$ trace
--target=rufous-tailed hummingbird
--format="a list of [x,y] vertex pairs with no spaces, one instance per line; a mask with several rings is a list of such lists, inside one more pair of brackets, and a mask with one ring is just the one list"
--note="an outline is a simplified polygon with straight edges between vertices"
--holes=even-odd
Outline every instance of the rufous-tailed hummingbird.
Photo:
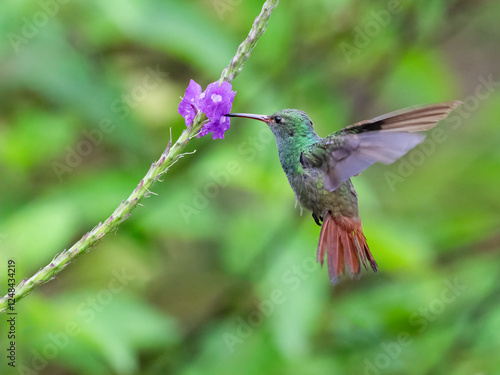
[[322,138],[316,134],[311,120],[305,112],[295,109],[285,109],[277,112],[270,116],[241,113],[230,113],[225,116],[256,119],[265,122],[275,136],[280,162],[297,199],[302,206],[310,210],[315,221],[321,228],[317,253],[317,260],[322,266],[326,251],[329,276],[332,284],[336,284],[344,274],[346,269],[350,276],[359,276],[362,263],[366,270],[368,262],[375,273],[378,268],[377,264],[370,251],[362,229],[358,208],[357,195],[351,182],[350,178],[357,175],[376,162],[387,164],[394,162],[425,139],[425,135],[419,132],[431,129],[462,102],[452,101],[428,106],[410,108],[390,113],[368,120],[356,123]]

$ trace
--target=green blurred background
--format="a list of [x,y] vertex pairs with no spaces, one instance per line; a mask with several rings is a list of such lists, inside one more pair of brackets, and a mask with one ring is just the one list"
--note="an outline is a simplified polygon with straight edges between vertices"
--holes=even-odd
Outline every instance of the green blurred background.
[[[314,263],[319,228],[307,212],[301,213],[280,166],[272,134],[262,123],[235,119],[224,140],[213,141],[210,136],[191,142],[187,151],[197,152],[180,160],[168,173],[127,222],[95,248],[17,305],[17,368],[11,371],[6,364],[7,334],[6,314],[0,319],[1,374],[500,374],[500,323],[499,276],[500,225],[500,131],[499,1],[320,1],[282,2],[273,14],[267,30],[232,87],[237,91],[233,111],[269,114],[286,107],[305,109],[322,137],[351,123],[409,106],[461,98],[465,104],[430,133],[425,144],[391,166],[377,164],[355,179],[366,237],[379,266],[378,274],[365,272],[360,280],[348,280],[332,288],[325,270]],[[18,280],[28,277],[105,218],[125,199],[167,145],[170,127],[174,138],[186,127],[176,108],[191,77],[204,86],[217,79],[246,35],[263,2],[255,0],[141,1],[121,0],[75,2],[51,0],[25,2],[3,1],[0,16],[0,289],[5,295],[7,259],[16,260]]]

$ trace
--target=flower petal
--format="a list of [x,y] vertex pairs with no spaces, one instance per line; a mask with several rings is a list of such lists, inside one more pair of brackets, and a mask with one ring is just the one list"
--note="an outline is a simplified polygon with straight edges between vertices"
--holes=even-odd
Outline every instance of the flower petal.
[[178,108],[178,112],[183,116],[185,120],[186,126],[190,126],[194,118],[199,110],[200,99],[201,93],[201,86],[191,79],[184,96],[181,101]]
[[213,132],[213,139],[224,138],[224,134],[230,127],[230,118],[223,116],[230,112],[236,92],[232,91],[232,87],[230,83],[224,81],[220,83],[217,81],[209,84],[203,94],[201,91],[201,86],[191,79],[189,84],[178,108],[179,113],[184,117],[187,126],[191,125],[195,117],[200,110],[208,116],[208,122],[204,124],[198,135],[200,137]]
[[210,121],[206,124],[204,126],[200,135],[205,135],[210,132],[213,132],[213,138],[224,138],[224,132],[228,130],[230,126],[230,119],[223,116],[230,112],[236,92],[232,91],[232,87],[230,83],[223,81],[222,83],[214,82],[208,85],[204,93],[204,97],[200,100],[200,109],[206,114]]

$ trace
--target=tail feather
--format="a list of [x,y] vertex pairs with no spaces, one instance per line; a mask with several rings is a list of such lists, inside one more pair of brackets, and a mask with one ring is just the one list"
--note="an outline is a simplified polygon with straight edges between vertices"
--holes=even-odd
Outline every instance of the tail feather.
[[[344,253],[342,250],[340,235],[342,234],[338,226],[333,225],[331,232],[331,239],[330,243],[335,246],[330,247],[333,251],[333,255],[328,262],[329,268],[329,275],[331,280],[335,280],[336,276],[343,272],[344,257]],[[330,268],[332,268],[332,271],[330,271]],[[329,249],[327,247],[327,252]],[[327,253],[327,257],[329,254]]]
[[[365,255],[364,251],[358,251],[358,252],[360,255],[361,261],[365,269],[367,269],[367,262],[366,253]],[[357,249],[361,249],[361,246],[357,235],[354,236],[354,240],[355,248]]]
[[322,225],[320,233],[319,244],[325,244],[325,246],[318,246],[317,257],[317,262],[320,262],[321,266],[323,266],[324,259],[325,253],[327,246],[326,247],[327,235],[328,230],[329,232],[329,227],[331,223],[331,221],[326,222],[328,221],[325,220]]
[[361,258],[365,267],[366,270],[367,268],[367,259],[370,264],[370,265],[374,272],[378,272],[378,266],[373,256],[370,251],[365,237],[361,230],[360,232],[356,233],[357,241],[355,242],[359,244],[357,248]]
[[358,277],[360,273],[360,258],[357,251],[355,247],[355,243],[353,239],[349,238],[348,232],[344,232],[341,234],[342,244],[343,248],[346,254],[346,263],[348,267],[349,274],[352,278],[354,276]]
[[366,270],[369,263],[374,272],[377,272],[378,266],[370,251],[362,231],[362,227],[359,218],[351,218],[340,216],[334,216],[326,214],[321,229],[317,255],[317,261],[323,265],[324,257],[326,252],[329,276],[333,285],[337,284],[345,273],[347,267],[347,271],[351,277],[359,277],[362,263]]
[[[343,255],[340,250],[338,244],[338,227],[332,222],[330,221],[324,225],[325,241],[325,246],[323,247],[322,252],[324,254],[326,248],[327,254],[327,262],[329,274],[330,279],[334,278],[336,273],[338,272],[337,265],[343,260],[338,258]],[[320,260],[323,262],[323,259]]]

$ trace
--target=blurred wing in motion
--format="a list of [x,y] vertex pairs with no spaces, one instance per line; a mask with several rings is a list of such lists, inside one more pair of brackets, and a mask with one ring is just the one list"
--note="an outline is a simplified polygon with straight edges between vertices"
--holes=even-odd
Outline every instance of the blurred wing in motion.
[[425,139],[425,135],[417,132],[429,130],[461,104],[458,100],[429,106],[401,110],[387,114],[351,125],[339,131],[332,134],[311,147],[308,151],[303,153],[300,160],[304,167],[318,168],[322,171],[325,188],[331,191],[336,190],[343,182],[360,173],[368,167],[376,162],[391,164]]

